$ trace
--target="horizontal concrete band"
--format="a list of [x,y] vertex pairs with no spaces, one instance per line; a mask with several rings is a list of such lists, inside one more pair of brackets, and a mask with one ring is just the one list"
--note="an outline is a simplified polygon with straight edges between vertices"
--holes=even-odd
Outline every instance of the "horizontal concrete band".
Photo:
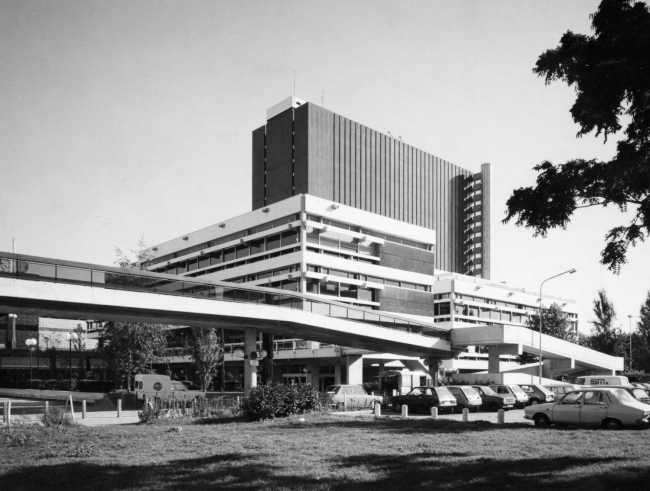
[[298,309],[284,308],[268,305],[218,301],[158,294],[105,289],[96,287],[24,280],[4,277],[0,277],[0,309],[9,312],[38,314],[42,316],[160,323],[175,325],[216,326],[223,328],[240,330],[250,327],[266,332],[381,352],[388,352],[410,356],[450,356],[451,344],[447,340],[318,314]]

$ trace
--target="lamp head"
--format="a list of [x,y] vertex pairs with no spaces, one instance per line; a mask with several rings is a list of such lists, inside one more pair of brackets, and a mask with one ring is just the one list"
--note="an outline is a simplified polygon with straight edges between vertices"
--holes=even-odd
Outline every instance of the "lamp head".
[[576,272],[577,270],[575,268],[571,268],[573,269],[569,270],[569,274],[572,274]]

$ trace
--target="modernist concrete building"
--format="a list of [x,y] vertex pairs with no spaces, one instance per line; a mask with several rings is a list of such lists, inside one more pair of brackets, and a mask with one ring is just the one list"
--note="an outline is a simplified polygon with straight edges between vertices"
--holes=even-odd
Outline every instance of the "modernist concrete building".
[[410,145],[313,104],[291,97],[267,110],[266,124],[253,132],[252,163],[252,208],[256,210],[300,194],[307,194],[435,231],[434,262],[436,269],[490,278],[490,165],[484,163],[478,172],[472,172]]
[[[539,308],[539,297],[535,293],[489,281],[489,164],[484,164],[476,174],[319,107],[291,97],[267,111],[267,123],[253,132],[253,211],[152,247],[152,271],[157,272],[279,288],[326,297],[340,302],[436,323],[449,329],[475,324],[523,326],[528,316]],[[345,379],[351,360],[363,356],[365,382],[388,364],[425,369],[420,360],[386,353],[375,353],[292,338],[276,340],[276,359],[283,377],[308,379],[322,386]],[[462,345],[463,353],[442,363],[449,372],[487,370],[489,357],[492,369],[511,366],[517,352],[491,350],[492,356],[477,347]],[[557,301],[577,325],[577,306],[570,300],[545,296],[546,303]],[[241,334],[230,337],[230,351],[244,342]]]

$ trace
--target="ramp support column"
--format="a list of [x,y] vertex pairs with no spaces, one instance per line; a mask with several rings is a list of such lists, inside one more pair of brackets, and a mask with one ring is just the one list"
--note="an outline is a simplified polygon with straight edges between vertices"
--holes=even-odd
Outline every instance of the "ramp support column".
[[428,361],[429,363],[429,375],[432,377],[433,383],[436,387],[440,385],[439,369],[441,364],[441,359],[437,357],[429,357]]
[[312,360],[310,363],[310,383],[316,390],[320,390],[319,387],[319,372],[320,364],[318,360]]
[[363,359],[361,355],[347,355],[347,368],[348,384],[359,385],[363,383]]
[[259,363],[258,359],[252,360],[250,356],[251,352],[257,351],[257,330],[253,328],[246,328],[244,332],[244,396],[247,398],[252,388],[256,387],[257,383],[257,366],[251,366],[251,363]]

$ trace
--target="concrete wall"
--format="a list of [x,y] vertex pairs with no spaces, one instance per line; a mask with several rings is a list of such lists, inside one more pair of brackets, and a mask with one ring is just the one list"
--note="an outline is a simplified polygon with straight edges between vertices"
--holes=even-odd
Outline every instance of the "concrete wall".
[[427,251],[390,242],[386,242],[379,247],[379,254],[381,266],[407,271],[433,275],[434,273],[434,266],[435,256],[433,252]]
[[419,291],[390,287],[385,287],[380,294],[380,309],[383,311],[433,317],[434,313],[434,295],[430,293]]

